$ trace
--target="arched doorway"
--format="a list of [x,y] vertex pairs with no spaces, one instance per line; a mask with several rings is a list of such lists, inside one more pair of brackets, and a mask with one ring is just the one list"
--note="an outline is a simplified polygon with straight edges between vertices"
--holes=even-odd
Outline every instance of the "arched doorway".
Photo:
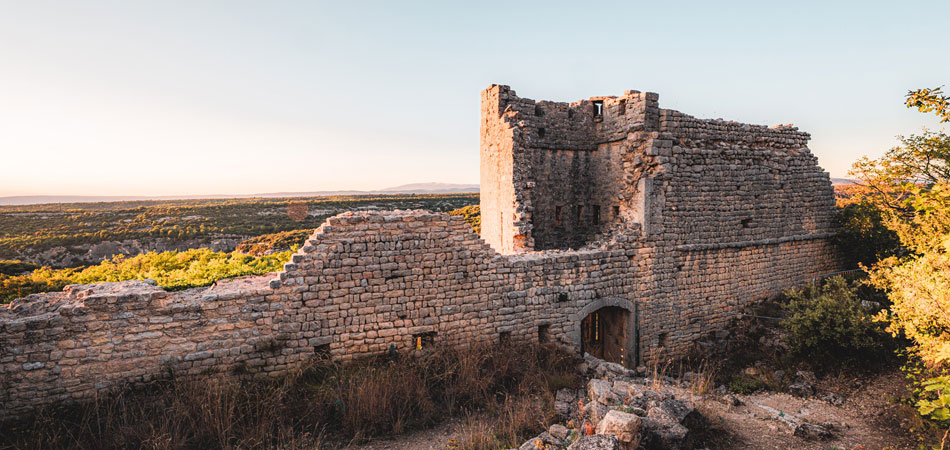
[[625,366],[631,363],[630,359],[637,357],[633,354],[633,349],[628,348],[629,337],[628,333],[629,311],[623,308],[615,306],[606,306],[595,311],[584,317],[581,323],[581,351],[603,360],[618,363]]

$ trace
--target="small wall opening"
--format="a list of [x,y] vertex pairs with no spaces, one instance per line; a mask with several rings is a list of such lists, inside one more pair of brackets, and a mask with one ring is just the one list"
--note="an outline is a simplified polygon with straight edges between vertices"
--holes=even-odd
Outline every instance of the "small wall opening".
[[413,348],[416,350],[422,350],[431,348],[434,344],[435,332],[427,332],[413,335]]
[[330,344],[321,344],[323,345],[318,345],[314,347],[314,359],[326,360],[330,359]]
[[603,100],[595,100],[591,103],[593,103],[593,113],[595,118],[600,117],[602,116],[603,112]]
[[584,207],[580,205],[579,204],[576,208],[575,225],[578,226],[581,224],[583,216],[583,211]]
[[535,116],[540,117],[541,117],[544,115],[543,110],[542,110],[540,105],[535,105]]
[[592,223],[595,225],[599,225],[601,220],[600,213],[600,206],[598,205],[593,205],[592,208]]
[[614,205],[613,207],[612,205],[612,210],[613,218],[617,219],[620,215],[620,209],[619,205]]
[[543,324],[538,326],[538,342],[541,344],[546,344],[551,342],[550,329],[550,324]]
[[555,226],[562,226],[563,220],[563,207],[561,206],[555,206]]
[[602,308],[588,315],[581,323],[581,341],[582,351],[600,359],[625,365],[627,361],[627,324],[629,312],[623,308],[610,306]]
[[499,344],[502,346],[509,346],[511,343],[511,332],[509,331],[504,331],[499,333]]
[[622,98],[619,102],[618,109],[618,115],[625,115],[626,105],[626,100]]
[[742,228],[750,228],[752,225],[752,219],[750,218],[746,218],[748,219],[743,219],[741,222]]
[[545,128],[538,128],[538,134],[539,138],[544,138],[546,133],[546,132]]
[[658,336],[657,341],[657,345],[658,347],[663,348],[667,346],[668,342],[668,333],[663,332],[665,333],[659,333]]

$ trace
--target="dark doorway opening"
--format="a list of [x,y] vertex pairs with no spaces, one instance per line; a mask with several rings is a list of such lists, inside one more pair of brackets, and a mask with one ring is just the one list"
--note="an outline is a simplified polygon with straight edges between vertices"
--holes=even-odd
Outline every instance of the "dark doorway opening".
[[604,307],[592,313],[582,320],[581,324],[582,346],[582,351],[603,360],[620,364],[626,366],[628,362],[627,335],[628,310],[618,307]]

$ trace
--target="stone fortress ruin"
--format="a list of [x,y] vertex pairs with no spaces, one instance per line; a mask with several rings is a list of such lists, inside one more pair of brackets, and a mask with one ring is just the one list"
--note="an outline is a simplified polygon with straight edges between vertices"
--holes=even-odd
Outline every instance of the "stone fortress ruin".
[[752,303],[840,268],[832,245],[834,201],[830,180],[806,146],[809,135],[789,126],[765,127],[718,120],[702,120],[658,106],[658,94],[629,91],[618,97],[597,97],[572,103],[537,101],[520,98],[507,86],[493,85],[481,93],[481,237],[460,217],[423,211],[349,212],[326,220],[277,275],[223,280],[210,287],[170,293],[143,281],[68,286],[63,292],[31,295],[0,309],[0,417],[19,414],[44,404],[90,398],[120,386],[166,376],[224,372],[279,375],[305,364],[318,353],[346,359],[396,350],[407,352],[435,344],[466,345],[476,342],[556,342],[630,367],[652,360],[684,355],[697,338],[725,327],[736,313]]

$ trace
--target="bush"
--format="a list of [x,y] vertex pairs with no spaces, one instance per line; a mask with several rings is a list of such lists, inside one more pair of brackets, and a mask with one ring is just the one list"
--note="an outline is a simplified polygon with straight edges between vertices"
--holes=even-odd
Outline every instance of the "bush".
[[838,232],[835,238],[837,246],[849,267],[856,267],[860,264],[868,268],[881,259],[900,254],[905,252],[896,233],[886,226],[884,218],[884,212],[877,206],[866,200],[849,204],[837,210],[836,217]]
[[14,260],[0,260],[0,275],[16,275],[37,269],[39,266],[31,263]]
[[885,332],[883,324],[874,320],[873,316],[881,307],[869,302],[866,306],[857,294],[859,280],[851,283],[841,276],[835,276],[818,285],[810,285],[798,290],[789,290],[784,293],[788,300],[784,307],[788,314],[781,324],[787,332],[786,341],[793,356],[811,360],[816,367],[873,361],[887,353],[889,346],[889,335]]
[[235,251],[254,256],[262,256],[278,252],[293,251],[302,246],[308,237],[313,233],[313,229],[304,229],[302,230],[284,231],[276,233],[262,235],[243,241],[236,246]]
[[458,216],[462,216],[472,227],[475,232],[480,234],[481,225],[480,210],[480,205],[472,205],[450,211],[447,214]]
[[727,385],[730,391],[741,394],[746,395],[762,390],[768,390],[770,387],[767,382],[754,376],[743,373],[733,374]]

